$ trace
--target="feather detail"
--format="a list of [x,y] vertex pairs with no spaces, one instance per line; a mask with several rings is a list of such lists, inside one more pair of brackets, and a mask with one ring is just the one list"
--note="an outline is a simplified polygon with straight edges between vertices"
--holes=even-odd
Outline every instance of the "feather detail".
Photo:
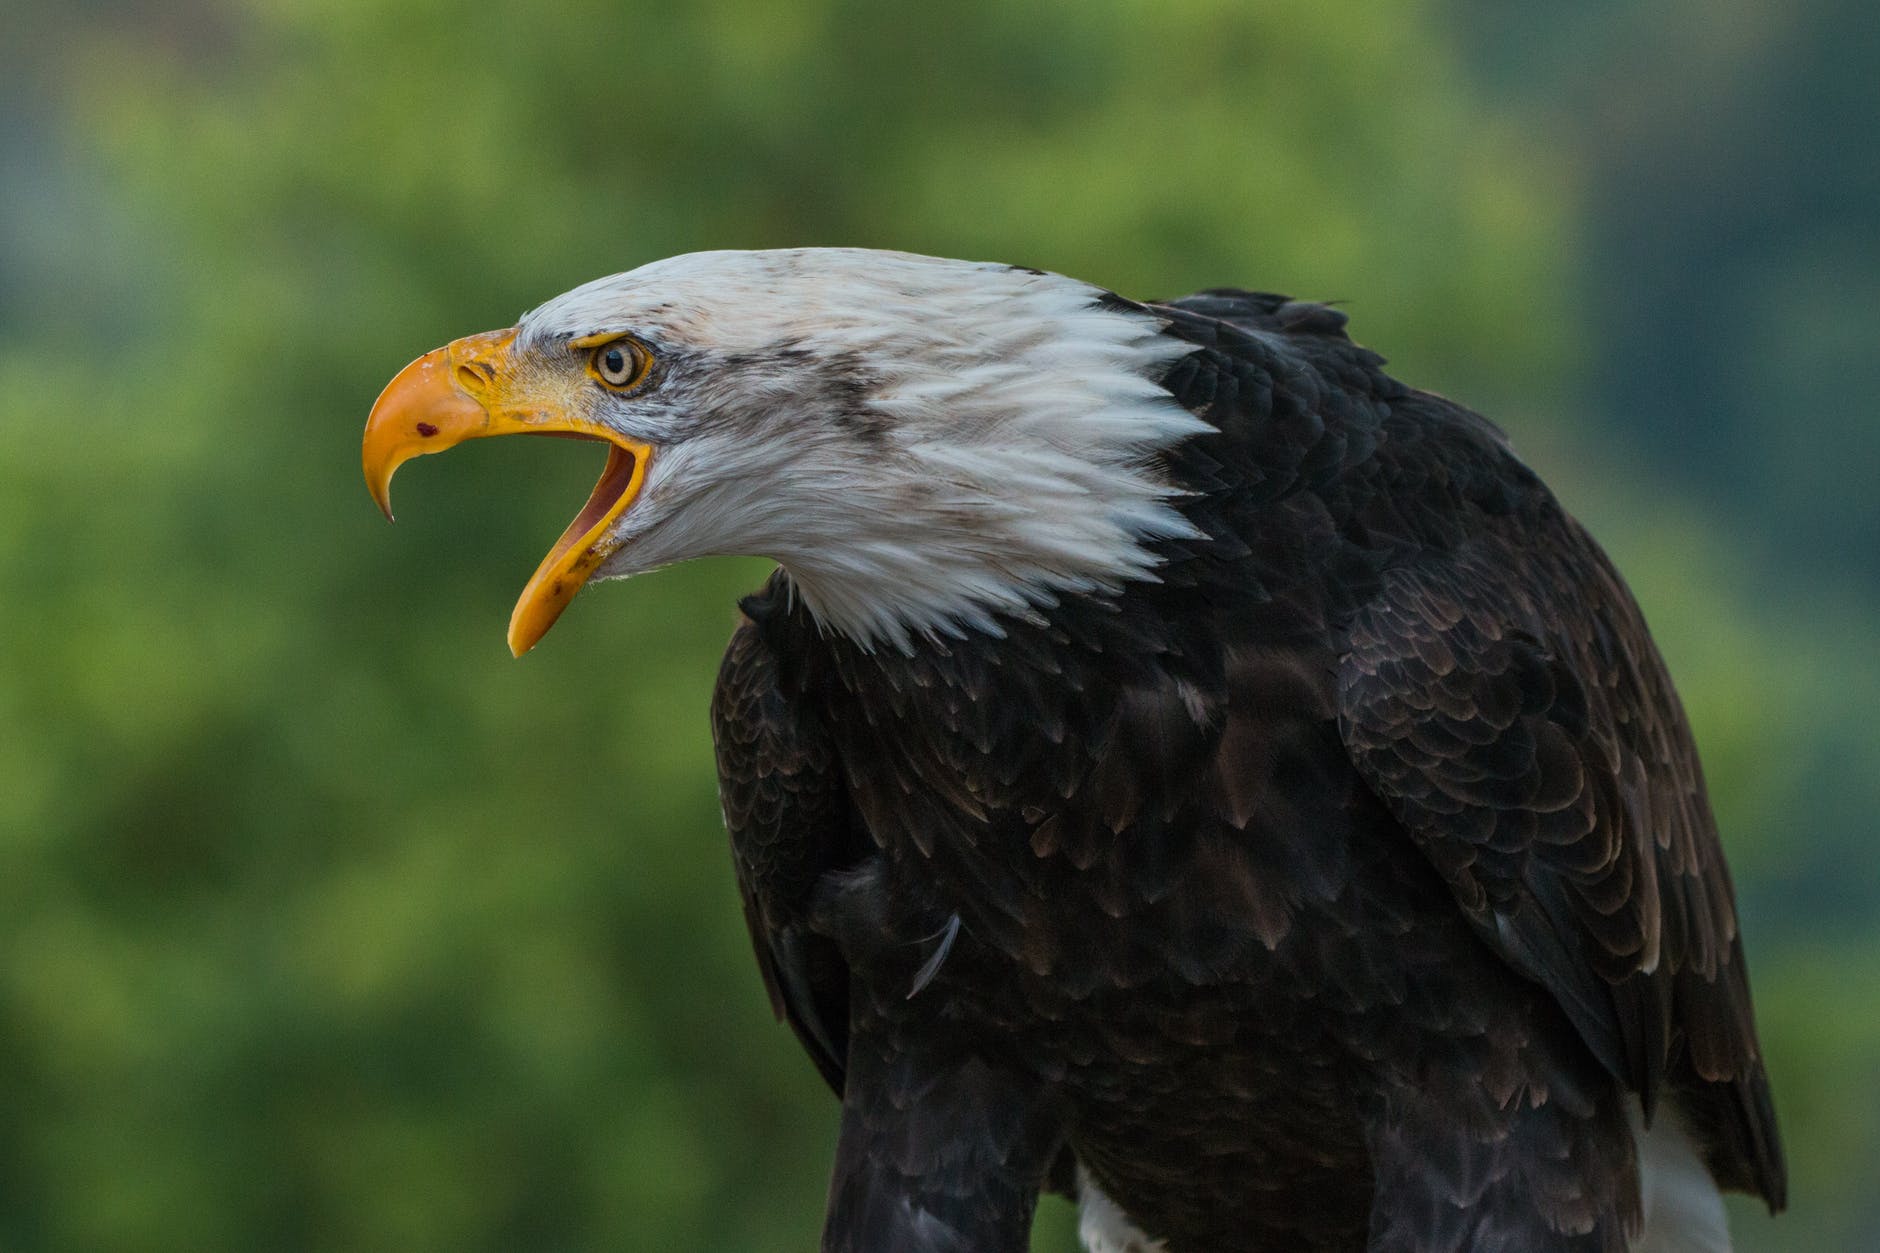
[[956,912],[950,916],[947,923],[937,935],[938,943],[934,951],[923,963],[915,975],[905,998],[911,1000],[930,984],[941,968],[952,949],[961,927],[961,916]]

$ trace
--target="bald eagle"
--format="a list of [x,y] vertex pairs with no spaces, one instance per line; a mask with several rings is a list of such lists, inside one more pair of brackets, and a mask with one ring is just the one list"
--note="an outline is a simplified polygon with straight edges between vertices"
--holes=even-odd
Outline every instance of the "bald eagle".
[[765,555],[779,568],[743,605],[711,707],[723,806],[758,964],[771,1001],[842,1102],[823,1246],[830,1253],[1005,1253],[1022,1249],[1042,1189],[1074,1195],[1090,1252],[1726,1250],[1722,1188],[1784,1204],[1785,1174],[1724,860],[1685,715],[1632,596],[1599,548],[1484,417],[1390,378],[1330,307],[1232,288],[1147,303],[1037,269],[844,248],[683,255],[574,289],[499,330],[421,356],[387,385],[365,429],[364,472],[381,507],[398,464],[476,436],[539,432],[602,441],[608,461],[592,495],[528,583],[508,628],[518,656],[539,640],[583,584],[712,554]]

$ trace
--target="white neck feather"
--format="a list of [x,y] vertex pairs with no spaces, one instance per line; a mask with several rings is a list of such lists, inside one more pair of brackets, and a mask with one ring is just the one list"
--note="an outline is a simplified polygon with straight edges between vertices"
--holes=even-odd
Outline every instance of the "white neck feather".
[[1210,429],[1147,376],[1188,348],[1161,335],[1148,317],[1092,306],[1093,291],[1055,278],[1027,285],[995,308],[981,351],[967,362],[935,368],[932,357],[907,345],[886,345],[868,361],[876,380],[869,407],[887,419],[877,457],[896,472],[876,478],[827,470],[845,489],[796,521],[772,553],[790,572],[811,612],[824,624],[867,647],[882,642],[905,649],[913,637],[977,630],[999,635],[999,615],[1033,616],[1068,593],[1113,592],[1129,581],[1154,579],[1152,541],[1198,534],[1172,504],[1177,493],[1157,469],[1157,455],[1183,438]]
[[664,404],[712,419],[695,430],[669,414],[670,429],[645,428],[656,453],[642,500],[627,516],[634,532],[602,574],[617,576],[710,553],[764,555],[780,561],[819,622],[865,647],[909,648],[916,639],[976,631],[999,634],[1002,615],[1033,617],[1068,594],[1113,592],[1132,580],[1154,580],[1155,541],[1198,534],[1174,505],[1179,493],[1160,470],[1159,453],[1210,428],[1152,380],[1193,347],[1162,333],[1162,321],[1075,279],[1000,266],[841,248],[772,253],[716,253],[677,258],[570,293],[525,321],[592,327],[601,309],[675,355]]

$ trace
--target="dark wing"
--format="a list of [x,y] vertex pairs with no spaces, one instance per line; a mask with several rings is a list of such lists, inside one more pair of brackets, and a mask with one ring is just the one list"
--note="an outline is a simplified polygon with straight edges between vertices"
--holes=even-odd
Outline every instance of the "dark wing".
[[723,661],[711,708],[722,806],[732,845],[738,882],[759,965],[776,1015],[790,1024],[826,1080],[839,1095],[843,1091],[848,1041],[849,969],[831,941],[808,930],[813,891],[824,874],[845,865],[852,816],[831,741],[811,712],[780,685],[778,660],[757,625],[747,620],[735,633]]
[[[1461,544],[1427,552],[1385,572],[1380,589],[1356,615],[1339,675],[1340,729],[1359,771],[1440,871],[1478,932],[1515,968],[1549,989],[1603,1065],[1640,1094],[1648,1114],[1669,1081],[1723,1185],[1757,1191],[1775,1208],[1784,1202],[1785,1177],[1738,938],[1733,895],[1686,719],[1638,608],[1598,546],[1536,486],[1529,506],[1481,522]],[[1478,459],[1486,452],[1477,435],[1467,453]]]

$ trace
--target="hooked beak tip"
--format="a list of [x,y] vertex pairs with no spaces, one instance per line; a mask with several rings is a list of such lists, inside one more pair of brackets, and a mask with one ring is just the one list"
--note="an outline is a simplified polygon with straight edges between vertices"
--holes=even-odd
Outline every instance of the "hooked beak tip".
[[490,433],[490,414],[482,401],[459,385],[457,369],[505,353],[514,336],[514,329],[468,337],[423,355],[402,369],[380,393],[369,416],[362,444],[363,471],[370,494],[388,520],[395,520],[389,502],[389,485],[397,468],[412,457],[444,450],[468,438]]

